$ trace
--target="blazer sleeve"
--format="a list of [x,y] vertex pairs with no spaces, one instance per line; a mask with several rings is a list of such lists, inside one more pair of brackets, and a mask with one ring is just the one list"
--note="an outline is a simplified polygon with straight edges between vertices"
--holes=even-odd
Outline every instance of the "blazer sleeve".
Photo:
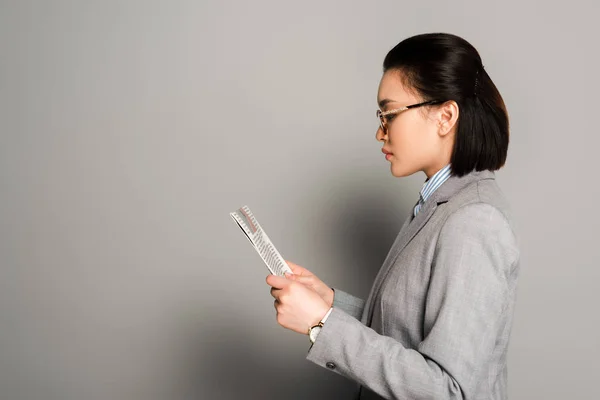
[[334,296],[333,307],[337,308],[342,310],[351,316],[359,320],[361,319],[364,308],[365,302],[364,300],[351,295],[339,289],[334,288]]
[[[381,335],[350,316],[340,308],[334,308],[307,356],[308,360],[353,380],[386,398],[393,399],[472,399],[478,383],[489,369],[495,343],[504,333],[505,314],[512,299],[508,289],[513,267],[518,261],[518,251],[515,237],[504,215],[493,206],[482,202],[464,206],[449,217],[441,229],[436,246],[425,307],[424,338],[415,350],[407,348],[393,338]],[[386,314],[385,318],[395,318]]]

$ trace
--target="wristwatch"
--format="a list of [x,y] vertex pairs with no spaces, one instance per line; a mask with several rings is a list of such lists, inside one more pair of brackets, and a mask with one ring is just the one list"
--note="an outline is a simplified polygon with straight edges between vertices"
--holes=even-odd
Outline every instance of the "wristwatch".
[[323,322],[321,321],[316,325],[310,327],[308,333],[311,344],[314,344],[319,333],[323,326]]
[[314,344],[325,322],[332,311],[334,307],[331,307],[327,313],[319,323],[315,325],[310,327],[308,331],[309,341],[310,339],[311,344]]

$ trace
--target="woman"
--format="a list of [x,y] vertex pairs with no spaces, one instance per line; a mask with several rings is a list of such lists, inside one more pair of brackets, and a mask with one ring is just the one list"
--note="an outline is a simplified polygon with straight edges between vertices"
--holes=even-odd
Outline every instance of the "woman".
[[422,34],[403,40],[386,55],[378,93],[379,125],[376,135],[394,176],[401,177],[422,171],[428,176],[413,211],[404,224],[378,274],[366,301],[329,287],[305,268],[289,262],[293,274],[286,277],[268,276],[267,281],[276,300],[277,320],[283,327],[308,335],[312,344],[307,359],[356,381],[360,399],[507,399],[507,352],[514,308],[516,284],[519,271],[519,252],[506,200],[496,183],[494,171],[504,166],[509,141],[508,116],[501,96],[484,68],[477,50],[462,38],[448,34]]

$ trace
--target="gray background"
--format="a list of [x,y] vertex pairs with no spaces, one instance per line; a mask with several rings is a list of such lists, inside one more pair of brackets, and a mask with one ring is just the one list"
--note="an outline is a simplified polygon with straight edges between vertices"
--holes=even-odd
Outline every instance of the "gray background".
[[496,175],[512,204],[522,242],[522,272],[510,353],[510,393],[512,399],[599,398],[599,336],[597,239],[599,230],[597,159],[598,155],[598,3],[591,1],[548,2],[518,1],[359,2],[308,1],[0,1],[0,399],[264,399],[345,398],[350,382],[305,360],[309,339],[278,327],[265,278],[267,270],[227,213],[247,203],[284,256],[312,270],[327,282],[364,298],[425,177],[421,173],[404,179],[393,178],[374,138],[377,87],[385,54],[403,38],[417,33],[441,31],[462,35],[480,51],[486,68],[504,96],[511,118],[511,142],[507,166]]

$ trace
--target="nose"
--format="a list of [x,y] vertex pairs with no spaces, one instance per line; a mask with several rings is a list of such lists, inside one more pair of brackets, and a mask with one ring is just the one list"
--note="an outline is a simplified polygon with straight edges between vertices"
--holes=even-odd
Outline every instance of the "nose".
[[376,133],[376,139],[377,141],[381,141],[383,142],[385,138],[386,134],[380,126],[377,130]]

